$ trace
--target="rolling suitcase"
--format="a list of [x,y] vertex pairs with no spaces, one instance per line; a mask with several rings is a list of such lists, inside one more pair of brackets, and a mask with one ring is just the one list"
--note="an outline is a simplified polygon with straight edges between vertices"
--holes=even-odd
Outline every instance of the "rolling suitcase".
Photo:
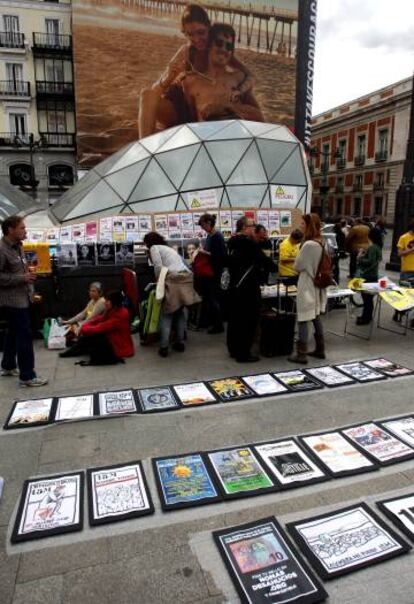
[[284,356],[291,354],[293,349],[296,316],[292,313],[288,313],[280,312],[273,308],[265,311],[261,314],[260,329],[260,354],[265,357]]

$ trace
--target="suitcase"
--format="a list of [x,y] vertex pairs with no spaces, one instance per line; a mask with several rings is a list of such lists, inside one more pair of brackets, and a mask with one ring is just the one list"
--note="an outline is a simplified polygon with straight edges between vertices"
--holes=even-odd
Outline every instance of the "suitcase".
[[292,313],[284,313],[272,309],[263,311],[260,321],[260,354],[265,357],[284,356],[291,354],[293,349],[296,316]]

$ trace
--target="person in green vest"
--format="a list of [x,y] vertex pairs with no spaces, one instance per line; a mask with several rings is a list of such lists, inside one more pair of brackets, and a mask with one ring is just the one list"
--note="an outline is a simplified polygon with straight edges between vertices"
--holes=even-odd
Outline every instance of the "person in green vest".
[[[372,228],[369,233],[369,246],[365,250],[361,249],[357,258],[357,267],[356,276],[362,278],[369,283],[377,282],[379,277],[378,273],[379,265],[382,259],[382,239],[381,234],[378,229]],[[363,311],[361,316],[357,318],[356,325],[367,325],[372,321],[374,304],[373,303],[373,295],[366,292],[362,292],[363,304]]]

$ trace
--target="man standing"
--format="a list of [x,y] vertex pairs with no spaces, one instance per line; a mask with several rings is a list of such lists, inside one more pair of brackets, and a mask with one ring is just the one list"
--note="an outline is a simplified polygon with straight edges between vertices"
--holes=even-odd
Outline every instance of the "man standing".
[[298,273],[294,269],[294,264],[300,250],[300,246],[303,236],[300,229],[296,229],[291,232],[290,236],[284,239],[279,246],[279,263],[278,268],[279,276],[286,277],[297,277]]
[[227,337],[227,345],[230,356],[234,357],[238,363],[258,361],[260,359],[250,353],[260,315],[261,294],[260,286],[263,269],[273,271],[277,270],[273,261],[265,255],[254,240],[254,222],[251,218],[243,217],[236,222],[236,234],[229,241],[228,245],[230,281],[229,294],[229,313]]
[[20,216],[10,216],[1,224],[3,235],[0,244],[0,307],[7,322],[7,327],[0,376],[20,376],[20,385],[29,387],[42,386],[46,384],[47,380],[36,376],[34,369],[34,355],[30,322],[29,309],[30,295],[37,275],[30,271],[22,252],[22,242],[26,237],[26,229],[24,221]]
[[409,280],[414,280],[414,219],[409,224],[408,231],[399,238],[397,245],[398,256],[401,258],[401,268],[400,281]]

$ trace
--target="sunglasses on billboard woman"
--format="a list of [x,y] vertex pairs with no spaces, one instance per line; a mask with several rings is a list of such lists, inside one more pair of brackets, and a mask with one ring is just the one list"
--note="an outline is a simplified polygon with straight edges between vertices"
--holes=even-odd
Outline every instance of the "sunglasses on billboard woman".
[[228,42],[221,38],[218,38],[214,40],[214,44],[219,48],[223,48],[228,51],[230,52],[234,51],[235,47],[235,46],[233,42]]

